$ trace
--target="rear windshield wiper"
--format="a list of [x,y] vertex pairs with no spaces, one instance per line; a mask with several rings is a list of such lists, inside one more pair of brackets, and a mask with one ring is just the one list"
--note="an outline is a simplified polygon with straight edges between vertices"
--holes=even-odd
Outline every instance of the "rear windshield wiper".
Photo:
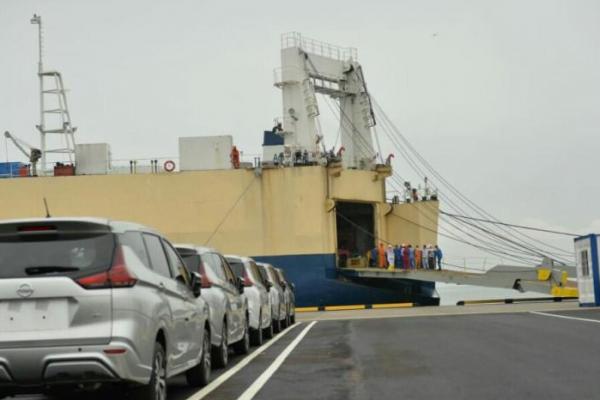
[[37,266],[33,267],[26,267],[25,272],[29,275],[40,275],[49,273],[66,272],[72,272],[81,270],[77,267],[59,266]]

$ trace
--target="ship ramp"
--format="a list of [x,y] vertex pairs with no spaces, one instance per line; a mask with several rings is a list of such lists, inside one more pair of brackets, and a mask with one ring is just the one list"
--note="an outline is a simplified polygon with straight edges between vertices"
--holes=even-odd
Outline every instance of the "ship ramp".
[[528,291],[546,293],[556,297],[578,297],[577,282],[571,277],[576,276],[574,267],[569,266],[551,267],[542,266],[528,267],[505,265],[498,265],[486,271],[476,272],[464,270],[447,269],[441,270],[417,269],[413,270],[370,268],[338,268],[338,273],[343,277],[357,282],[374,279],[435,282],[465,285],[473,285],[485,287],[513,289],[523,292]]

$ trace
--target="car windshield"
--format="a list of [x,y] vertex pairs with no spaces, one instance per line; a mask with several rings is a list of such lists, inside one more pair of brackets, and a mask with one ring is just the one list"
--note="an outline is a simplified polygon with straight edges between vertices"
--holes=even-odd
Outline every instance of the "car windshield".
[[115,243],[114,234],[103,233],[103,234],[59,234],[38,235],[26,238],[15,236],[4,237],[0,239],[0,278],[40,277],[62,275],[72,276],[98,270],[106,270],[111,266]]

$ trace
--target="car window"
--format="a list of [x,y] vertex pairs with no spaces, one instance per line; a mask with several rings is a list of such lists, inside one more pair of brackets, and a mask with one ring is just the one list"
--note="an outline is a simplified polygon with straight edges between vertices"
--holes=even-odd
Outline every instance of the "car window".
[[256,282],[261,283],[265,287],[267,282],[260,272],[260,270],[254,261],[250,261],[250,275],[252,275],[252,279]]
[[227,259],[228,262],[231,269],[236,276],[240,277],[244,277],[244,263],[236,259]]
[[227,281],[234,285],[236,284],[236,276],[231,269],[227,261],[222,258],[221,259],[222,264],[226,277]]
[[206,267],[210,269],[210,270],[216,277],[222,281],[227,281],[226,277],[221,264],[221,259],[217,254],[211,253],[206,253],[202,255],[202,259]]
[[153,270],[159,274],[170,278],[172,277],[169,266],[161,241],[157,236],[149,234],[143,234],[144,241],[146,245]]
[[184,263],[173,248],[169,242],[163,240],[164,247],[166,252],[170,267],[172,276],[177,277],[182,277],[185,283],[189,284],[191,280],[189,273]]
[[200,268],[200,262],[201,264],[200,256],[194,252],[187,253],[183,253],[179,252],[182,258],[185,263],[188,270],[193,272],[200,273],[201,273]]
[[133,231],[129,231],[118,235],[119,243],[124,246],[130,249],[137,257],[142,264],[151,270],[151,265],[149,260],[148,255],[142,236],[140,232]]
[[258,270],[262,280],[265,284],[270,281],[267,273],[265,267],[257,265]]

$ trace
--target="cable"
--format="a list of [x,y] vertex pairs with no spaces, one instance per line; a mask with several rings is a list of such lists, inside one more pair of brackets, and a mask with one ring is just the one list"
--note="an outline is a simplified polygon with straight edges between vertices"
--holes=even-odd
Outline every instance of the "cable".
[[[405,143],[407,148],[413,151],[423,164],[427,168],[444,183],[464,202],[473,209],[473,205],[468,204],[470,201],[464,196],[438,173],[431,166],[410,144],[402,135],[393,124],[389,118],[381,108],[378,103],[374,100],[376,106],[383,116],[383,120],[379,119],[384,122],[384,126],[387,124],[391,126],[390,130],[395,130],[399,138]],[[398,141],[387,132],[385,132],[388,137],[402,154],[409,164],[416,172],[422,176],[426,176],[424,172],[417,164],[410,155]],[[550,245],[516,231],[518,233],[549,248],[553,248],[562,252],[567,253],[563,250]],[[542,252],[552,254],[552,252],[538,248],[530,243],[523,241],[538,252]],[[452,202],[457,209],[462,209]],[[474,208],[476,212],[481,213],[481,212]],[[506,229],[504,233],[509,233]],[[570,257],[573,254],[568,253]],[[450,199],[447,200],[451,203]]]
[[530,230],[562,235],[568,236],[579,237],[583,235],[559,231],[546,229],[527,226],[494,221],[490,220],[477,218],[461,215],[452,214],[444,211],[440,210],[440,213],[454,218],[465,219],[494,224],[498,225],[509,226],[517,228]]
[[232,206],[225,215],[214,230],[206,241],[205,240],[204,246],[207,246],[214,236],[219,230],[223,224],[227,219],[231,213],[236,207],[237,205],[244,196],[256,179],[254,176],[253,178],[249,183],[241,194],[236,200]]

